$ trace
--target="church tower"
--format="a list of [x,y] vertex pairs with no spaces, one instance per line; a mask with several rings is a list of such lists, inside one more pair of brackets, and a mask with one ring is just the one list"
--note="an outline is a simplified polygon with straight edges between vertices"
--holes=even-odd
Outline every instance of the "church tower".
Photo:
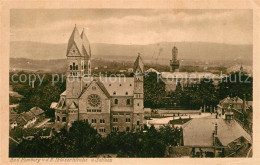
[[177,60],[178,54],[178,49],[174,46],[172,49],[172,60],[170,60],[170,71],[173,72],[178,72],[179,70],[179,60]]
[[134,76],[134,95],[133,102],[134,106],[133,119],[133,128],[136,130],[141,129],[143,125],[143,111],[144,105],[143,101],[144,97],[143,86],[143,82],[144,64],[141,58],[140,53],[138,53],[138,56],[134,64],[134,71],[135,75]]
[[80,36],[80,34],[76,26],[76,24],[68,42],[67,51],[67,72],[66,76],[67,76],[66,82],[67,100],[67,105],[70,105],[74,100],[77,104],[76,98],[77,99],[80,94],[82,90],[82,78],[91,76],[91,54],[90,45],[83,28],[83,30]]

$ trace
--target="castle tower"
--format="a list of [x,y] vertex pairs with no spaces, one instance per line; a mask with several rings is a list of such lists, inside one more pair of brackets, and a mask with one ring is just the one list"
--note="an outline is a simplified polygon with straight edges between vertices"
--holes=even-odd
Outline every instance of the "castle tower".
[[133,120],[133,128],[137,129],[141,129],[143,125],[143,107],[144,109],[143,100],[144,95],[143,90],[143,78],[144,68],[144,64],[139,53],[137,58],[134,64],[134,74],[135,72],[134,79],[134,97],[133,101],[134,105]]
[[178,49],[174,46],[172,49],[172,60],[170,60],[170,71],[173,72],[178,72],[179,70],[179,60],[177,60],[178,54]]

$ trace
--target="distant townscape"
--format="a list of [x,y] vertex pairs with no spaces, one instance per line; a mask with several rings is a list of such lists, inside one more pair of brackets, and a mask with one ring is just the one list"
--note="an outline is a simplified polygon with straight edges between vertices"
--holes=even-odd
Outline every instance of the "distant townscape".
[[134,54],[135,60],[131,59],[105,60],[101,58],[93,57],[94,51],[83,28],[80,34],[76,24],[67,43],[64,56],[67,60],[58,60],[42,61],[11,58],[9,97],[10,101],[9,110],[9,157],[16,157],[144,157],[236,157],[252,157],[253,95],[253,83],[252,70],[248,64],[245,66],[239,62],[226,63],[224,67],[214,63],[200,64],[194,60],[179,60],[179,53],[183,50],[172,44],[170,51],[165,52],[170,58],[167,65],[144,59],[141,51]]

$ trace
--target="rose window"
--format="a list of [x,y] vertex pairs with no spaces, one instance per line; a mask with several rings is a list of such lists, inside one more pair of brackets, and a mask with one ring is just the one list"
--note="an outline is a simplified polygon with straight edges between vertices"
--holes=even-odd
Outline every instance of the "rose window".
[[95,94],[92,94],[88,96],[88,101],[91,106],[96,107],[101,104],[100,103],[100,101],[101,103],[100,98],[99,96]]

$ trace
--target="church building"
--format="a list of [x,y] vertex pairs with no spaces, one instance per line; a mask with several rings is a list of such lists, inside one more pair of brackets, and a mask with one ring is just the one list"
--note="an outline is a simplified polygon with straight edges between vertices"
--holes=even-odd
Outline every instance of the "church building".
[[144,65],[140,53],[138,56],[134,64],[134,77],[106,77],[102,76],[98,77],[93,77],[91,74],[91,59],[92,55],[90,43],[84,31],[84,29],[80,35],[75,25],[75,27],[68,42],[66,57],[67,56],[66,90],[60,95],[60,99],[55,108],[55,123],[61,127],[70,128],[73,122],[79,120],[86,121],[100,133],[100,134],[105,135],[111,132],[124,131],[135,131],[143,128],[143,124],[143,79]]

